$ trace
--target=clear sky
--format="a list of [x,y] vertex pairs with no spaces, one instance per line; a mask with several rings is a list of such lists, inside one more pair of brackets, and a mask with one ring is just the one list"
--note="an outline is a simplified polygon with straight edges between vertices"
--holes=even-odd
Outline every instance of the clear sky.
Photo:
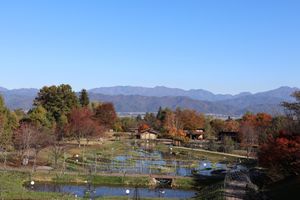
[[284,85],[296,87],[300,87],[300,0],[280,0],[183,0],[179,1],[173,0],[93,0],[84,1],[80,0],[45,0],[27,1],[1,0],[0,5],[0,67],[1,71],[0,86],[9,88],[32,87],[38,88],[47,85],[66,83],[71,84],[75,90],[105,86],[127,85],[152,87],[159,85],[188,89],[195,88],[206,89],[216,93],[237,93],[243,91],[257,92],[276,88]]

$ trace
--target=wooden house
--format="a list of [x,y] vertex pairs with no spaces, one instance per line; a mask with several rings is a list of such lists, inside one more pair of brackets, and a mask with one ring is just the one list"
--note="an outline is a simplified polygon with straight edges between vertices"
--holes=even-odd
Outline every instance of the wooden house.
[[148,130],[142,130],[137,133],[137,139],[148,140],[153,140],[157,139],[159,133],[158,132],[151,129],[146,129]]
[[191,139],[192,140],[202,140],[204,139],[205,129],[198,129],[194,130],[185,130],[184,132],[186,133],[187,137]]
[[223,132],[219,132],[219,138],[217,138],[221,141],[223,141],[225,137],[231,138],[233,141],[238,142],[239,140],[239,134],[238,132],[230,131],[221,131]]

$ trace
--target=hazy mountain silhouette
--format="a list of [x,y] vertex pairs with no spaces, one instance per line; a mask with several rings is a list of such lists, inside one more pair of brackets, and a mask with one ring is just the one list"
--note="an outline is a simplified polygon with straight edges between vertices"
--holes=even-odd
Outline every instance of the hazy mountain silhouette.
[[170,88],[162,86],[158,86],[153,88],[144,87],[124,86],[117,86],[113,87],[104,87],[96,88],[89,90],[91,92],[100,94],[111,95],[130,95],[151,96],[159,97],[170,96],[183,96],[188,97],[199,100],[212,101],[230,99],[234,97],[233,95],[214,94],[211,92],[206,90],[200,89],[185,90],[176,88]]
[[[169,88],[161,86],[151,88],[143,87],[121,86],[117,86],[115,87],[102,87],[89,90],[89,94],[92,101],[109,101],[114,103],[117,111],[120,112],[155,112],[160,106],[174,109],[178,107],[194,109],[204,113],[209,113],[231,115],[239,115],[248,111],[256,113],[257,112],[267,112],[273,114],[282,113],[283,109],[279,106],[282,101],[293,101],[293,99],[290,95],[299,88],[284,87],[264,92],[252,94],[248,92],[244,92],[237,95],[223,94],[215,94],[209,91],[200,89],[186,90],[175,88]],[[33,100],[36,96],[39,90],[33,88],[27,89],[17,89],[9,90],[0,86],[0,93],[4,98],[7,106],[12,109],[23,108],[21,109],[27,110],[31,108]]]

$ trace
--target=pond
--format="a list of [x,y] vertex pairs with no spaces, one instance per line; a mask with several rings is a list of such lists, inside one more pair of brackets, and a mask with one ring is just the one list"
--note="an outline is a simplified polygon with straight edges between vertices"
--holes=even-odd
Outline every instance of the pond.
[[[101,197],[112,196],[127,196],[132,197],[136,195],[142,198],[169,198],[188,199],[193,197],[197,194],[195,191],[164,188],[151,189],[147,188],[122,187],[100,186],[92,186],[88,184],[86,185],[72,185],[58,184],[40,183],[36,183],[33,187],[29,189],[41,192],[55,192],[69,194],[79,197],[87,197],[92,199]],[[129,194],[126,194],[126,191],[129,192]]]
[[225,176],[226,172],[233,167],[243,167],[238,164],[227,164],[230,162],[224,157],[220,158],[219,162],[213,162],[207,158],[203,157],[202,159],[198,157],[192,152],[187,151],[183,152],[172,150],[171,145],[167,148],[161,148],[164,150],[158,150],[155,146],[155,144],[146,148],[140,145],[124,143],[125,150],[121,151],[115,151],[113,147],[108,154],[94,153],[87,156],[83,162],[83,158],[70,158],[66,161],[71,164],[69,169],[74,171],[81,170],[89,171],[95,173],[103,173],[110,174],[108,173],[131,174],[143,174],[148,175],[155,174],[173,176],[183,176],[183,177],[196,175],[207,176]]
[[93,163],[95,164],[90,163],[90,167],[94,169],[94,171],[100,172],[113,173],[140,174],[161,174],[175,176],[192,176],[193,174],[197,174],[207,176],[212,176],[216,170],[217,171],[226,173],[229,167],[225,162],[218,162],[214,163],[208,160],[199,160],[187,157],[180,157],[177,155],[171,154],[168,152],[156,151],[151,151],[135,150],[134,155],[119,155],[115,156],[111,159],[104,162]]

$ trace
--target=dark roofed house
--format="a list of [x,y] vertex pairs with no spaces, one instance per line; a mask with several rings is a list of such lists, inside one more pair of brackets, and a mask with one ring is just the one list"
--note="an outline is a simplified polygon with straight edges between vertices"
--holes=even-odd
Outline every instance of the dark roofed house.
[[221,141],[223,141],[225,137],[231,138],[232,140],[238,142],[239,139],[238,134],[239,136],[239,132],[229,131],[221,131],[223,132],[219,132],[219,138],[217,138]]
[[185,130],[184,132],[186,133],[187,137],[188,137],[192,140],[202,140],[204,139],[205,129],[199,129],[201,128],[194,130]]

